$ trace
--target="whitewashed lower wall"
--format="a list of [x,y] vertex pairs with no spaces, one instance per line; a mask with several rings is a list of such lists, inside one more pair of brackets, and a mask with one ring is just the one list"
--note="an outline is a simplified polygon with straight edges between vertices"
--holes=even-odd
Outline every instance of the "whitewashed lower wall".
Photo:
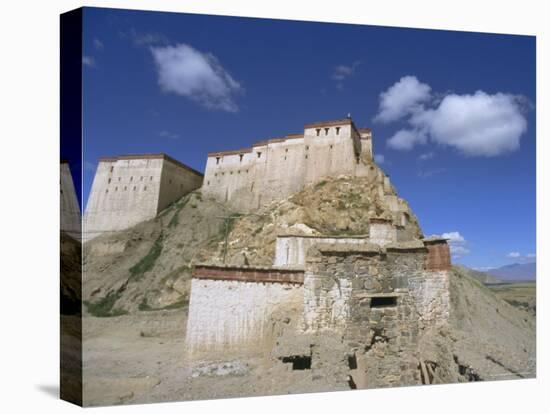
[[409,291],[415,301],[420,320],[429,324],[445,324],[448,322],[450,310],[450,295],[449,297],[450,272],[446,270],[441,271],[426,271],[420,277],[409,278],[408,282],[409,286]]
[[191,286],[191,295],[186,337],[187,355],[193,357],[197,357],[209,354],[225,355],[231,352],[260,347],[262,340],[269,337],[271,333],[270,315],[278,308],[302,301],[302,286],[297,284],[266,283],[201,279],[193,278]]
[[327,275],[317,275],[306,271],[304,282],[304,314],[303,327],[304,331],[317,331],[327,329],[332,329],[345,328],[346,324],[350,321],[351,313],[350,300],[352,291],[351,280],[344,278],[332,278]]

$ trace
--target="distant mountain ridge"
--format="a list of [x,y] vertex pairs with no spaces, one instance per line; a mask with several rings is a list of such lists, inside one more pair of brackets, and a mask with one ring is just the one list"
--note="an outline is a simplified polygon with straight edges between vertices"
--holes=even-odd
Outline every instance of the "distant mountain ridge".
[[459,264],[452,266],[457,269],[464,274],[470,277],[475,279],[484,284],[497,284],[502,282],[495,277],[487,273],[469,268],[465,266]]
[[536,261],[531,263],[516,263],[495,268],[487,270],[484,272],[499,279],[506,282],[513,281],[536,281]]

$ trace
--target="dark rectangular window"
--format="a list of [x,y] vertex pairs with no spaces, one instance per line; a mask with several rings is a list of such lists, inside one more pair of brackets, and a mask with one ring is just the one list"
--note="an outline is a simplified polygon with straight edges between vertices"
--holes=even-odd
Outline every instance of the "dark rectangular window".
[[376,308],[389,307],[396,306],[397,304],[397,297],[395,296],[385,296],[381,297],[372,297],[371,300],[371,308]]
[[307,356],[298,355],[294,356],[283,357],[282,360],[283,363],[292,363],[292,370],[302,370],[311,369],[311,356]]

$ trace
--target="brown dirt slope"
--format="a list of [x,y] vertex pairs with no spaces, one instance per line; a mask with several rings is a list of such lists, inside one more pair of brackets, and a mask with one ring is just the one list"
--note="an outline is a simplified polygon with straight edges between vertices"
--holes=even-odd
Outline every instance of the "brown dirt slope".
[[199,192],[194,192],[187,195],[172,205],[155,218],[137,225],[129,229],[100,236],[84,244],[84,276],[83,290],[84,310],[96,316],[114,316],[130,312],[177,308],[185,306],[188,302],[191,265],[198,250],[212,244],[219,243],[223,235],[223,217],[230,214],[227,208],[211,200],[204,200]]

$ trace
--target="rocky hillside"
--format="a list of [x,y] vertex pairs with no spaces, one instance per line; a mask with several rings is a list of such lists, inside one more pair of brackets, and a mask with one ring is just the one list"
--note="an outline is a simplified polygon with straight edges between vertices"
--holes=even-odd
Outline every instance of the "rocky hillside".
[[[274,260],[276,236],[280,234],[315,235],[369,235],[369,219],[375,217],[392,218],[392,214],[379,192],[379,185],[373,180],[343,176],[338,178],[319,182],[284,200],[265,206],[255,213],[239,217],[231,223],[228,233],[227,244],[213,245],[199,253],[199,257],[201,261],[221,264],[225,255],[226,264],[243,265],[257,265],[270,266]],[[411,219],[407,225],[406,231],[413,237],[420,238],[422,234],[416,218],[409,208],[408,213]]]
[[[204,198],[199,190],[187,195],[164,211],[157,217],[127,230],[101,236],[84,244],[84,273],[83,296],[86,311],[97,316],[113,316],[131,312],[182,307],[188,303],[191,268],[195,263],[223,263],[241,265],[272,265],[274,256],[276,236],[281,233],[343,235],[363,235],[369,233],[369,217],[392,217],[374,179],[342,177],[317,183],[286,199],[266,206],[252,214],[242,215],[213,200]],[[421,236],[421,230],[413,213],[409,210],[410,219],[406,231],[417,237]]]
[[83,289],[84,311],[96,316],[114,316],[130,312],[186,307],[189,297],[190,268],[198,251],[220,243],[223,239],[226,218],[232,214],[226,207],[210,200],[204,200],[199,192],[192,192],[172,205],[154,219],[141,223],[130,229],[100,236],[84,244],[84,278]]

